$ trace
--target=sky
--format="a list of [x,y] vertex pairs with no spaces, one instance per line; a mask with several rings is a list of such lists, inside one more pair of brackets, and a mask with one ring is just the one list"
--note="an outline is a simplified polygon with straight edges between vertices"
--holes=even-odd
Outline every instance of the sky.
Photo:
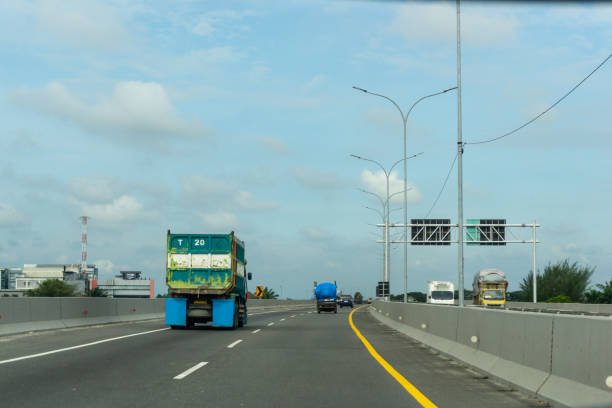
[[[88,215],[88,261],[99,266],[102,280],[129,268],[155,280],[156,293],[164,293],[166,230],[181,233],[234,233],[246,243],[247,270],[255,276],[250,284],[268,286],[285,298],[309,298],[315,282],[336,281],[344,294],[360,291],[369,298],[382,277],[381,215],[381,201],[359,189],[385,196],[386,178],[377,165],[350,157],[351,153],[378,161],[387,169],[403,157],[403,125],[398,111],[389,101],[351,89],[355,85],[392,98],[406,111],[419,97],[457,86],[455,2],[277,1],[31,1],[0,3],[0,193],[0,266],[20,266],[27,263],[77,263],[80,259],[80,216]],[[538,223],[537,270],[564,259],[594,267],[593,284],[612,279],[612,258],[609,209],[612,202],[610,99],[612,92],[612,65],[610,61],[556,108],[526,128],[493,144],[466,145],[463,157],[464,218],[504,218],[510,223]],[[497,137],[536,116],[569,90],[610,54],[612,41],[612,6],[603,3],[585,4],[464,3],[462,7],[462,129],[465,142]],[[421,101],[410,114],[407,125],[407,155],[422,154],[407,161],[408,218],[424,218],[442,191],[429,217],[457,220],[457,165],[453,167],[445,188],[441,188],[457,152],[457,93],[453,91]],[[469,289],[474,272],[485,267],[505,270],[513,291],[532,268],[532,245],[512,244],[502,247],[465,247],[465,287]],[[425,291],[427,280],[457,280],[457,244],[443,247],[408,246],[408,291]],[[391,249],[390,292],[401,293],[404,281],[403,245]],[[404,177],[401,163],[390,174],[390,193],[402,191]],[[402,193],[391,199],[391,222],[402,223]],[[531,230],[515,231],[529,240]],[[390,234],[399,239],[399,228]]]

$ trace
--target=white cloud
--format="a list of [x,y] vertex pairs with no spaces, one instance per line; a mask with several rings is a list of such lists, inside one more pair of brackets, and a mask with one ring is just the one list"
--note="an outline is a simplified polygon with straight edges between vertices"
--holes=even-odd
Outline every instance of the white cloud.
[[205,226],[209,228],[214,228],[220,230],[236,230],[238,223],[238,219],[236,215],[230,212],[226,211],[215,211],[217,212],[205,213],[201,213],[199,214]]
[[327,76],[322,74],[315,75],[305,86],[306,91],[307,90],[314,90],[319,88],[324,85],[327,81]]
[[195,26],[192,30],[193,33],[202,36],[206,36],[210,34],[214,31],[214,28],[211,21],[209,19],[205,18],[201,18],[200,20]]
[[[376,194],[384,200],[386,200],[387,179],[383,171],[381,170],[375,173],[366,169],[361,173],[361,179],[365,190]],[[404,188],[403,179],[398,178],[398,171],[392,171],[389,177],[389,195],[392,196],[391,201],[393,203],[403,203],[403,194]],[[412,182],[407,182],[407,199],[408,203],[417,203],[422,200],[422,196],[418,188]]]
[[[14,99],[24,107],[31,108],[52,116],[75,123],[86,131],[94,132],[119,141],[130,141],[135,143],[150,142],[161,144],[176,138],[196,138],[206,136],[209,132],[197,118],[186,120],[179,118],[163,86],[157,83],[133,81],[118,82],[110,96],[95,103],[88,103],[80,99],[58,82],[52,82],[42,89],[21,89],[14,94]],[[127,134],[132,138],[125,138]]]
[[298,167],[291,170],[293,175],[299,183],[305,186],[316,189],[327,190],[339,188],[341,184],[338,178],[334,173],[322,172],[317,170]]
[[289,150],[288,146],[281,140],[277,138],[267,137],[263,136],[258,138],[258,141],[263,145],[267,147],[271,150],[277,153],[287,153]]
[[230,46],[225,46],[221,47],[217,47],[197,49],[193,50],[182,56],[173,58],[172,64],[183,69],[197,69],[201,70],[205,67],[219,64],[234,63],[242,59],[243,55]]
[[44,32],[52,35],[67,43],[106,51],[124,48],[126,44],[131,42],[131,37],[122,19],[113,7],[103,2],[72,0],[57,1],[44,0],[22,5],[21,11],[32,16],[36,19],[39,28]]
[[258,202],[253,199],[252,193],[245,191],[239,191],[235,193],[235,201],[239,207],[245,210],[256,211],[272,210],[278,207],[278,203],[270,201]]
[[101,202],[108,202],[119,195],[123,192],[123,188],[118,180],[114,177],[104,177],[98,178],[89,177],[85,178],[76,178],[72,180],[70,184],[72,194],[78,198],[85,201]]
[[4,202],[0,202],[0,227],[9,227],[16,226],[22,224],[26,222],[26,218],[24,214],[11,205]]
[[253,211],[264,211],[273,209],[278,207],[277,203],[270,201],[256,201],[251,192],[245,191],[230,183],[209,177],[199,176],[195,176],[184,179],[183,186],[186,198],[190,201],[195,202],[204,202],[210,205],[220,205],[238,210]]
[[326,231],[320,228],[316,227],[304,227],[301,231],[303,235],[307,237],[309,239],[315,241],[320,241],[329,238],[329,233]]
[[98,223],[109,223],[113,224],[120,223],[129,223],[145,219],[149,219],[155,217],[155,213],[146,210],[141,202],[134,197],[129,195],[123,195],[107,203],[103,204],[78,202],[80,205],[82,213],[89,216]]
[[[390,25],[390,30],[403,36],[407,40],[413,42],[444,42],[452,45],[456,37],[456,9],[454,4],[440,3],[428,4],[418,3],[412,3],[399,8]],[[462,10],[461,19],[462,40],[467,44],[478,46],[498,46],[514,38],[519,24],[517,17],[509,12],[504,12],[488,7],[472,7]]]
[[[226,9],[222,10],[215,10],[199,16],[197,23],[193,26],[192,31],[195,34],[202,36],[208,36],[218,29],[219,26],[231,27],[234,30],[236,26],[236,22],[245,19],[243,18],[256,14],[250,10],[241,10],[241,11]],[[245,28],[243,25],[241,29]]]
[[549,10],[546,21],[550,22],[553,21],[555,25],[561,25],[565,27],[569,26],[574,27],[586,27],[591,28],[600,25],[607,29],[612,22],[612,6],[603,4],[600,4],[595,8],[589,5],[569,4],[563,7],[559,7]]
[[99,271],[99,277],[102,279],[110,279],[114,277],[115,273],[115,265],[111,260],[107,259],[101,259],[93,261],[93,264],[97,266]]

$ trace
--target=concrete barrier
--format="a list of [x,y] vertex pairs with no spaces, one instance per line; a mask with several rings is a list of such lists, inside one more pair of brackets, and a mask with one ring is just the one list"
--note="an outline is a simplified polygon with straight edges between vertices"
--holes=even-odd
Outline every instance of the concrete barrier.
[[49,330],[53,329],[64,328],[65,326],[61,319],[61,308],[59,302],[50,301],[46,298],[27,299],[25,298],[9,298],[5,299],[0,299],[0,335],[3,335],[34,330]]
[[612,322],[610,317],[582,316],[511,311],[449,306],[374,301],[370,310],[377,319],[419,341],[449,356],[531,393],[541,396],[556,405],[566,407],[595,408],[612,407]]
[[154,319],[163,317],[164,311],[164,299],[123,299],[78,297],[70,298],[53,298],[23,297],[21,298],[0,298],[0,335],[14,334],[35,331],[75,327],[138,320]]
[[573,312],[595,313],[612,314],[612,304],[595,304],[573,303],[539,303],[535,304],[531,302],[507,302],[506,305],[511,308],[516,308],[528,310],[555,310]]
[[[143,320],[158,319],[163,317],[165,313],[165,299],[117,298],[72,297],[72,298],[12,297],[8,298],[0,298],[0,336],[35,331],[48,330],[102,324]],[[310,300],[301,301],[291,300],[265,299],[248,300],[248,311],[283,309],[291,307],[305,307],[315,304]]]

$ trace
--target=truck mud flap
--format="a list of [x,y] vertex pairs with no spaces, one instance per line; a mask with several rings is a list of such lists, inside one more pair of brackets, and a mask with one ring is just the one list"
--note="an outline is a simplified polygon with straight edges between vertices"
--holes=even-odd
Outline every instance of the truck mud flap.
[[233,327],[234,320],[235,304],[234,299],[212,299],[212,309],[213,319],[212,323],[213,327]]
[[187,326],[187,298],[166,298],[166,306],[165,321],[166,325],[175,326]]

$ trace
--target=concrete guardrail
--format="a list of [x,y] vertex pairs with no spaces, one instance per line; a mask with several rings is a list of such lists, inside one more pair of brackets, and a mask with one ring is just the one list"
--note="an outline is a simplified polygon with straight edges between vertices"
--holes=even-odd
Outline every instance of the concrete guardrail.
[[[0,298],[0,336],[35,331],[59,329],[100,324],[156,319],[163,318],[165,314],[165,299],[113,298],[80,297],[66,298],[20,297],[22,298]],[[313,301],[300,301],[269,299],[248,300],[248,311],[286,308],[290,306],[311,305]]]
[[537,303],[535,304],[531,302],[507,302],[505,306],[512,308],[530,310],[554,310],[575,312],[596,313],[612,315],[612,304],[595,304],[573,303]]
[[540,396],[558,406],[588,408],[612,408],[612,318],[608,317],[535,313],[450,306],[374,301],[370,308],[372,315],[389,326],[451,357],[533,394]]

